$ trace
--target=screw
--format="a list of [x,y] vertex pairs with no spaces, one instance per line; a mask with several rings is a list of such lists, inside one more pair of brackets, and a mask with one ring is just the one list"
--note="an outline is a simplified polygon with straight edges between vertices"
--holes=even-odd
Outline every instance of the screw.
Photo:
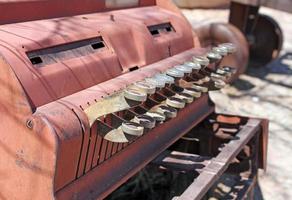
[[110,15],[110,20],[114,22],[115,22],[115,18],[114,15]]
[[33,125],[34,125],[32,120],[27,120],[26,124],[27,128],[32,129],[33,129]]

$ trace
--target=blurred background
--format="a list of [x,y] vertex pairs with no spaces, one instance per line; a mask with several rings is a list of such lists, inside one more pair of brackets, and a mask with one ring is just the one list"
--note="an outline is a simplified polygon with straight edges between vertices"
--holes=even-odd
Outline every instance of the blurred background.
[[[283,47],[278,57],[271,62],[255,66],[250,65],[247,69],[246,74],[240,76],[240,78],[221,92],[212,92],[212,98],[216,103],[218,112],[231,113],[236,115],[251,116],[270,119],[270,128],[267,171],[260,173],[257,199],[277,200],[292,199],[292,100],[292,0],[264,0],[260,2],[261,6],[259,12],[272,18],[280,27],[283,33]],[[203,24],[217,22],[224,22],[228,24],[230,8],[230,1],[226,0],[174,0],[176,4],[180,7],[187,18],[195,29]],[[271,38],[265,38],[267,47]],[[249,0],[245,0],[245,2],[256,2]],[[263,37],[270,37],[263,34]]]

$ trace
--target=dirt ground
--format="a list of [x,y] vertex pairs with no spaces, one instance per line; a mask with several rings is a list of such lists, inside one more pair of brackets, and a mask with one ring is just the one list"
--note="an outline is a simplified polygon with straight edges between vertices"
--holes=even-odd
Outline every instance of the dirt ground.
[[[216,92],[212,93],[212,99],[217,103],[217,112],[230,113],[240,115],[267,118],[270,120],[270,127],[268,159],[268,167],[266,172],[261,172],[259,177],[260,187],[258,193],[258,199],[275,200],[283,200],[292,199],[292,14],[290,14],[266,8],[261,8],[261,12],[271,16],[278,21],[283,30],[285,38],[284,47],[280,58],[272,63],[261,68],[249,68],[246,74],[241,76],[239,80],[233,85],[226,88],[221,92]],[[203,22],[218,22],[227,21],[228,15],[228,10],[197,10],[182,10],[194,27]]]

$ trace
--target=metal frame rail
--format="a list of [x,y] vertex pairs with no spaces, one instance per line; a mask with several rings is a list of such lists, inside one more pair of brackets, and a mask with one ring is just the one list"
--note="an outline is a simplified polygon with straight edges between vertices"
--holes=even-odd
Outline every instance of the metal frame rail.
[[[228,171],[236,171],[240,170],[240,164],[238,165],[232,166],[237,157],[244,149],[248,145],[251,150],[249,157],[251,164],[248,175],[243,175],[239,173],[242,178],[242,182],[244,183],[244,187],[238,193],[237,199],[246,198],[250,193],[250,196],[257,181],[257,173],[261,160],[263,160],[260,156],[261,151],[260,149],[262,141],[261,139],[265,140],[266,136],[267,124],[265,120],[255,119],[248,119],[245,125],[239,126],[239,130],[228,143],[221,145],[220,151],[218,155],[214,157],[203,156],[175,151],[166,151],[154,160],[152,164],[164,169],[182,172],[191,171],[195,171],[199,174],[191,185],[179,196],[174,198],[177,200],[193,200],[202,199],[223,174]],[[268,141],[264,141],[265,144]]]

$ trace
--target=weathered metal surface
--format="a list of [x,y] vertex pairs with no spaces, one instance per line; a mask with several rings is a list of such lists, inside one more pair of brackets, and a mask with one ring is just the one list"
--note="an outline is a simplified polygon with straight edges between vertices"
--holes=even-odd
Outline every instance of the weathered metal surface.
[[[258,166],[258,156],[262,155],[259,151],[260,141],[256,139],[267,131],[261,128],[263,120],[253,119],[249,119],[245,124],[239,123],[233,123],[238,125],[239,130],[234,134],[235,138],[229,140],[221,149],[218,155],[214,157],[194,156],[185,156],[188,154],[176,154],[175,159],[171,158],[174,156],[172,154],[160,157],[154,163],[166,168],[167,169],[186,171],[194,170],[199,173],[198,177],[194,181],[183,193],[181,196],[174,198],[177,199],[202,199],[206,193],[210,190],[210,188],[228,168],[234,160],[246,146],[249,143],[253,140],[256,142],[252,148],[254,153],[250,154],[256,157],[252,157],[251,176],[246,178],[254,179],[255,180],[257,172]],[[227,121],[228,120],[226,125],[232,121],[231,116],[226,116]],[[219,119],[218,123],[223,123],[223,121]],[[196,133],[192,135],[196,138]],[[191,162],[196,162],[192,165]],[[247,194],[249,189],[246,189]],[[248,186],[252,188],[252,185]],[[224,118],[225,116],[220,116]]]
[[[55,193],[68,184],[82,176],[111,156],[124,148],[124,144],[110,144],[97,134],[96,123],[90,128],[89,120],[83,110],[104,97],[112,94],[119,90],[126,88],[130,84],[163,71],[172,65],[178,64],[177,60],[186,61],[194,55],[205,53],[204,49],[193,49],[196,40],[187,21],[175,9],[170,3],[158,1],[159,7],[144,7],[110,12],[90,14],[78,16],[18,23],[19,24],[1,25],[1,91],[3,95],[1,99],[1,172],[10,175],[1,185],[1,199],[54,199]],[[44,18],[59,15],[72,15],[70,7],[62,13],[56,1],[35,1],[33,2],[21,2],[17,4],[10,2],[1,2],[1,10],[11,10],[11,6],[15,6],[14,12],[1,13],[1,19],[3,23],[7,23],[6,19],[19,19],[23,21],[35,19],[35,17]],[[150,33],[147,26],[164,23],[171,22],[176,31],[168,34],[162,32],[160,36],[154,38]],[[207,99],[204,99],[204,112],[198,113],[198,120],[210,112]],[[131,67],[137,66],[142,68],[147,65],[147,69],[127,73]],[[89,8],[78,6],[72,2],[75,11],[79,12],[77,8]],[[48,9],[40,15],[34,11],[42,12],[42,9]],[[174,141],[175,137],[169,138],[169,142]],[[164,8],[168,8],[174,12],[169,12]],[[106,151],[111,146],[113,151]],[[147,158],[141,165],[146,164]],[[78,26],[78,33],[74,30]],[[28,9],[23,9],[26,4]],[[20,192],[15,194],[15,189]],[[98,153],[100,147],[102,153]],[[174,55],[185,52],[178,56]],[[194,119],[193,124],[197,123]]]
[[57,199],[69,199],[74,196],[77,199],[86,199],[97,196],[100,198],[104,197],[137,172],[164,150],[212,112],[213,112],[213,108],[206,105],[206,101],[208,101],[208,97],[205,94],[202,98],[198,99],[197,103],[192,104],[188,108],[181,111],[176,118],[157,127],[152,131],[151,131],[138,140],[137,140],[115,156],[98,166],[81,178],[56,193]]
[[[133,9],[127,12],[123,10],[109,13],[100,13],[53,20],[46,20],[30,22],[26,22],[15,25],[5,25],[1,26],[1,35],[2,41],[1,52],[13,68],[16,74],[36,107],[40,106],[116,77],[128,71],[129,68],[137,66],[142,67],[189,49],[193,47],[193,38],[190,26],[180,15],[170,13],[165,10],[160,8],[147,7],[145,8]],[[64,53],[58,55],[60,60],[52,63],[47,63],[44,59],[42,65],[32,63],[28,57],[26,52],[31,52],[39,49],[43,50],[49,47],[58,46],[65,49]],[[105,46],[88,53],[83,52],[78,57],[71,47],[63,46],[65,44],[97,37],[102,37]],[[149,32],[147,26],[160,23],[171,22],[177,31],[164,35],[154,38]],[[75,24],[83,24],[78,28],[78,32],[74,31]],[[90,41],[84,45],[90,46],[95,44]],[[111,15],[114,15],[115,23],[111,21]],[[139,15],[142,11],[146,15]],[[4,42],[9,40],[9,45]],[[17,51],[12,50],[16,47]],[[92,27],[98,27],[93,30]],[[38,27],[46,27],[41,29]],[[21,35],[17,34],[21,31]],[[60,26],[60,29],[55,29]]]
[[0,152],[1,156],[0,163],[1,178],[0,185],[1,189],[0,194],[0,199],[53,199],[54,188],[53,184],[55,175],[55,171],[57,144],[57,140],[51,125],[44,117],[38,114],[32,114],[32,110],[25,94],[14,73],[11,68],[1,56],[0,63],[0,88],[1,92],[0,103],[0,113],[1,118],[0,123]]
[[[8,177],[1,183],[0,199],[100,199],[105,197],[214,111],[214,106],[208,96],[207,91],[221,89],[232,77],[234,68],[220,66],[220,58],[208,65],[198,63],[201,69],[184,70],[191,66],[174,67],[186,63],[195,62],[192,57],[205,56],[211,49],[201,48],[197,35],[193,33],[190,25],[175,6],[169,0],[146,1],[142,0],[125,2],[117,1],[90,1],[83,2],[72,0],[67,8],[62,5],[66,2],[53,0],[38,1],[0,1],[0,9],[5,11],[0,15],[0,50],[1,54],[0,65],[0,88],[3,95],[0,98],[0,145],[1,161],[0,172]],[[134,99],[124,91],[140,81],[152,79],[174,68],[181,71],[182,76],[173,78],[175,82],[156,86],[156,92]],[[155,127],[148,128],[133,122],[134,118],[145,114],[155,121]],[[169,109],[157,110],[158,106],[168,106]],[[134,8],[121,9],[125,6]],[[229,53],[225,58],[233,56]],[[109,11],[105,6],[111,7]]]
[[[266,120],[241,117],[229,115],[212,114],[191,131],[168,150],[165,151],[151,162],[151,167],[147,168],[134,179],[128,182],[116,192],[112,194],[109,199],[113,199],[122,191],[128,191],[128,188],[132,186],[135,181],[139,182],[139,178],[148,172],[148,169],[157,169],[150,172],[161,178],[158,174],[171,174],[177,177],[189,176],[195,179],[190,178],[187,182],[181,182],[182,186],[178,191],[171,189],[172,193],[168,197],[175,199],[202,199],[217,198],[240,199],[249,198],[253,199],[253,190],[257,182],[257,172],[261,161],[258,159],[262,156],[261,137],[266,131],[262,127]],[[207,152],[195,148],[198,146],[208,146],[216,151],[207,156],[201,155]],[[217,138],[218,145],[215,138],[220,131],[233,137],[227,138]],[[143,192],[132,192],[130,196],[126,195],[125,198],[132,199],[143,194]],[[152,196],[160,195],[156,193],[157,184],[155,181],[155,188],[152,188]],[[202,137],[210,138],[211,142],[207,143],[202,140]],[[144,182],[146,189],[151,183]],[[171,180],[168,185],[174,185]],[[162,188],[165,185],[161,183]],[[146,194],[145,198],[150,196]],[[226,178],[226,182],[222,181]],[[189,182],[190,186],[186,183]]]
[[173,1],[177,4],[176,5],[182,8],[187,8],[191,9],[196,8],[216,8],[225,7],[229,5],[230,1],[231,0],[211,0],[207,1],[203,0],[175,0]]
[[203,169],[211,162],[211,157],[206,157],[194,154],[187,153],[176,151],[171,151],[167,150],[162,153],[156,158],[151,162],[151,165],[155,165],[162,169],[171,170],[180,172],[184,173],[188,171],[195,171],[201,173],[202,173]]
[[[203,197],[207,192],[210,188],[210,186],[214,184],[216,180],[220,177],[227,168],[230,161],[235,158],[235,157],[246,143],[247,143],[249,138],[253,136],[255,130],[251,132],[250,131],[252,130],[246,130],[244,129],[242,133],[243,134],[237,137],[241,138],[235,142],[231,145],[225,148],[223,148],[222,152],[213,160],[211,162],[207,167],[205,171],[200,174],[200,175],[195,181],[178,199],[202,199]],[[241,136],[242,138],[239,137]]]
[[[109,5],[109,0],[101,0],[97,1],[93,0],[89,0],[82,3],[82,6],[80,6],[80,1],[76,0],[70,0],[70,4],[65,0],[33,0],[35,1],[27,0],[0,0],[0,9],[2,14],[0,18],[0,24],[13,23],[19,22],[36,20],[52,18],[70,16],[96,12],[107,11],[114,9],[118,9],[125,8],[143,6],[150,6],[156,4],[155,0],[137,0],[138,4],[126,4],[114,7]],[[63,5],[66,4],[66,7]]]
[[207,47],[218,44],[228,42],[234,43],[239,49],[237,53],[230,56],[226,57],[222,60],[221,65],[234,66],[237,68],[237,74],[234,78],[238,77],[241,74],[245,72],[248,63],[249,57],[249,47],[246,39],[244,35],[240,31],[240,30],[230,24],[216,23],[210,24],[203,24],[195,28],[195,32],[197,33],[202,46]]

